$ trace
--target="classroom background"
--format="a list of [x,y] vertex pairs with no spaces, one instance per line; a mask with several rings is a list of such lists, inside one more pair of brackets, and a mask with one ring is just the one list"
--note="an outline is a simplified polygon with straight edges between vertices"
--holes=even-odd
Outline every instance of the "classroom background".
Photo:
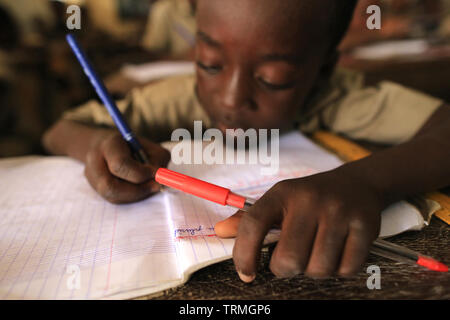
[[[193,48],[195,40],[195,1],[187,0],[82,0],[74,1],[26,0],[0,0],[0,157],[11,157],[32,154],[45,154],[40,142],[42,134],[66,110],[73,108],[89,99],[95,99],[96,95],[65,41],[65,35],[68,31],[66,24],[68,18],[67,7],[75,4],[81,8],[81,28],[76,34],[115,99],[123,98],[130,89],[160,80],[163,76],[149,80],[130,76],[126,66],[139,66],[158,61],[168,61],[175,64],[181,61],[191,62],[193,58]],[[342,54],[339,62],[340,66],[364,72],[368,86],[381,80],[388,79],[450,101],[450,0],[360,0],[350,30],[340,46]],[[381,7],[382,21],[381,30],[368,30],[366,26],[367,15],[366,8],[373,3]]]

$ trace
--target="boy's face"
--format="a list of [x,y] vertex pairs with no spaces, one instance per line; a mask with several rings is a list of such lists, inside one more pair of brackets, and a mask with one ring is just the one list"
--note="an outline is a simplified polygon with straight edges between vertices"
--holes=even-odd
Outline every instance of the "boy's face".
[[329,16],[329,1],[310,1],[306,6],[297,0],[285,0],[281,1],[265,0],[197,0],[197,25],[198,29],[196,51],[197,73],[197,92],[201,103],[213,121],[215,126],[223,131],[228,128],[282,129],[291,128],[295,116],[320,74],[321,69],[328,59],[330,37],[329,24],[326,17]]

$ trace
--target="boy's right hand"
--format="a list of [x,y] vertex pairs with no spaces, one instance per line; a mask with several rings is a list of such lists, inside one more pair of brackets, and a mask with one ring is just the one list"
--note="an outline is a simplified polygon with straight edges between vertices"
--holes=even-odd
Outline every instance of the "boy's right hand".
[[85,163],[85,175],[93,188],[104,198],[110,202],[117,204],[135,202],[146,198],[160,190],[159,184],[154,179],[157,168],[167,166],[170,159],[170,153],[159,145],[143,138],[139,138],[140,143],[149,156],[150,164],[142,164],[134,158],[128,145],[119,133],[110,133],[98,139],[87,153]]

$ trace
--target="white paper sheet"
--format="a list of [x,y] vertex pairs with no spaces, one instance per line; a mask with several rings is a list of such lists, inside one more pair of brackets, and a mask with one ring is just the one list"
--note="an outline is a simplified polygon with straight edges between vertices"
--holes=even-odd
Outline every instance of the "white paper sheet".
[[128,78],[138,82],[145,83],[154,80],[161,79],[166,77],[179,75],[190,74],[195,72],[195,66],[193,62],[183,61],[164,61],[160,62],[155,62],[138,65],[126,65],[121,69],[121,73]]

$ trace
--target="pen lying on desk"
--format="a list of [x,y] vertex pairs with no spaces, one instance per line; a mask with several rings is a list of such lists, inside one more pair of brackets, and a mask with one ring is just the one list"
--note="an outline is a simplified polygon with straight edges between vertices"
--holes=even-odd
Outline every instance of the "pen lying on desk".
[[[228,189],[194,178],[163,168],[159,168],[154,179],[161,184],[222,205],[226,205],[234,207],[244,211],[248,211],[250,207],[254,204],[256,200],[250,199],[232,192]],[[432,258],[413,251],[401,246],[377,238],[373,243],[370,252],[380,256],[388,258],[398,262],[413,264],[417,264],[433,271],[448,272],[448,267],[442,263]]]

